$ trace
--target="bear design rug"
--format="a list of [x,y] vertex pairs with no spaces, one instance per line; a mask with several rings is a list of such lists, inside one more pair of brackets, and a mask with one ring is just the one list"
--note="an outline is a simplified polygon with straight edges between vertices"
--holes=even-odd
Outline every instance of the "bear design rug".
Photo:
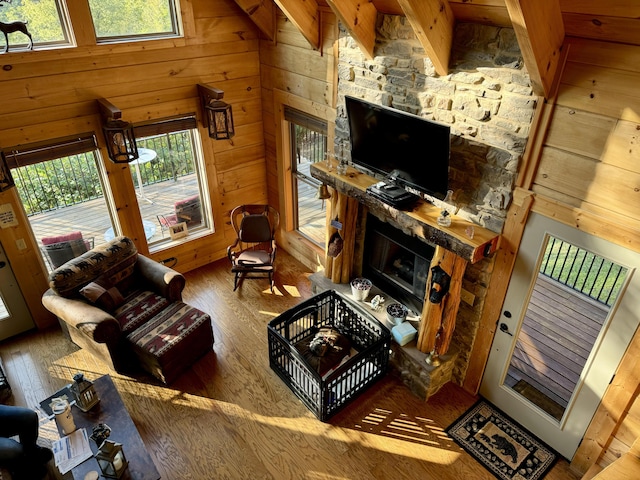
[[498,409],[486,401],[481,399],[472,407],[446,429],[449,436],[499,479],[504,480],[541,480],[553,465],[558,457],[557,453]]

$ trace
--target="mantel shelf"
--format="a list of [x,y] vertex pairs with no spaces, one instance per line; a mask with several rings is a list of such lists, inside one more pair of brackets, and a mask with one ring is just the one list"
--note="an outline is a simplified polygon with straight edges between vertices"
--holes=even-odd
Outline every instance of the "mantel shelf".
[[[382,219],[432,245],[443,247],[471,263],[475,263],[497,251],[501,235],[453,215],[450,227],[444,227],[437,224],[437,219],[440,214],[440,208],[420,199],[410,211],[398,210],[366,193],[368,187],[378,182],[376,179],[349,166],[344,176],[335,172],[335,165],[330,171],[325,163],[316,163],[311,165],[311,175],[321,181],[332,187],[342,194],[356,198],[359,202],[367,206],[372,213]],[[473,227],[474,233],[473,238],[469,238],[466,232],[468,227]]]

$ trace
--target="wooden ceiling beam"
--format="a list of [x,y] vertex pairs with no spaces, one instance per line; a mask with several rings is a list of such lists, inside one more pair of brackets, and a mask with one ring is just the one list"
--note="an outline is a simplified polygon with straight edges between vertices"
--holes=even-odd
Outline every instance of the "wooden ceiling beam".
[[448,1],[444,0],[397,0],[400,6],[411,24],[416,35],[435,67],[436,72],[440,75],[447,75],[452,44],[455,19]]
[[559,0],[547,0],[543,2],[536,0],[504,0],[523,56],[523,58],[530,76],[534,92],[547,98],[551,93],[556,72],[560,64],[561,57],[560,53],[564,40],[565,32]]
[[372,59],[374,55],[376,32],[377,9],[369,0],[326,0],[329,6],[349,32],[367,58]]
[[297,27],[300,32],[311,45],[314,49],[319,50],[321,41],[320,36],[320,14],[318,4],[316,0],[274,0],[275,2],[291,22]]
[[259,29],[269,40],[274,41],[275,37],[276,13],[275,6],[272,0],[235,0],[236,4],[241,7]]

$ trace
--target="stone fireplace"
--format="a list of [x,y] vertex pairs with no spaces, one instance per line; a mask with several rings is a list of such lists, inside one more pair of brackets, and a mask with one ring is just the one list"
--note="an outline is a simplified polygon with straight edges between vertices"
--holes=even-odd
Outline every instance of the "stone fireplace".
[[419,240],[415,237],[407,235],[389,224],[371,215],[367,218],[363,251],[364,255],[363,260],[362,275],[369,279],[383,291],[412,310],[418,315],[422,311],[429,268],[435,248]]
[[[459,24],[456,28],[448,76],[438,76],[405,17],[378,15],[375,57],[367,60],[346,31],[341,30],[338,70],[338,100],[335,136],[335,152],[350,152],[348,124],[344,107],[345,94],[449,124],[452,130],[449,180],[458,211],[456,216],[496,234],[501,232],[511,198],[520,161],[528,138],[536,102],[513,29],[473,24]],[[467,263],[462,278],[456,324],[451,346],[458,352],[453,369],[453,380],[462,385],[484,305],[486,290],[493,267],[493,258],[489,256]],[[366,209],[373,224],[384,225],[411,239],[409,243],[419,242],[417,250],[425,253],[436,244],[456,252],[456,236],[443,238],[439,232],[414,223],[410,215],[398,215],[386,207],[370,202],[347,184],[342,184],[345,193]],[[352,275],[370,274],[374,264],[382,266],[381,276],[391,283],[411,284],[411,288],[421,284],[397,277],[411,263],[406,254],[387,259],[381,254],[368,258],[367,253],[391,246],[369,235],[370,220],[359,218],[364,227],[352,240],[355,252],[349,270]],[[430,254],[412,260],[421,273],[423,261],[429,261]],[[415,309],[420,303],[408,293],[407,302]],[[344,271],[340,280],[333,283],[346,283]],[[351,204],[342,211],[357,208]],[[381,236],[387,239],[395,234]]]

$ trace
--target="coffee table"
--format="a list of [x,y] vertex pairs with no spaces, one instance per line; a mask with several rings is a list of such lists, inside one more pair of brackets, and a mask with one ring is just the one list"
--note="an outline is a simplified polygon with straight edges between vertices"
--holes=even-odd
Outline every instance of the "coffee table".
[[[124,453],[129,465],[127,470],[121,478],[129,480],[159,480],[161,477],[146,449],[137,429],[124,405],[120,396],[109,374],[95,380],[94,387],[100,399],[100,403],[88,412],[83,412],[77,407],[72,407],[73,416],[77,428],[85,428],[90,436],[93,428],[99,423],[106,423],[112,430],[109,439],[122,444]],[[57,478],[64,480],[84,480],[86,474],[92,471],[101,472],[95,458],[90,458],[62,476],[57,472]],[[97,451],[97,447],[94,441],[90,440],[90,445],[94,455]]]

